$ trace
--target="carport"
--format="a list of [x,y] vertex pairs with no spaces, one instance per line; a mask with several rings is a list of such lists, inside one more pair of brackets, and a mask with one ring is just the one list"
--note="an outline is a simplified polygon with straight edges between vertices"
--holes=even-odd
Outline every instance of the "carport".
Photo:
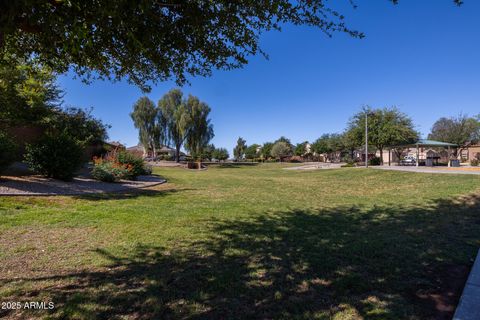
[[[421,139],[413,144],[400,145],[395,147],[396,148],[402,147],[405,148],[416,148],[416,165],[418,168],[419,164],[420,148],[430,148],[428,147],[437,148],[443,148],[447,149],[448,155],[448,167],[452,166],[451,165],[451,148],[457,147],[457,145],[445,142],[438,141],[426,139]],[[389,149],[389,167],[391,164],[391,154],[393,147]],[[433,160],[431,165],[433,167]],[[428,160],[428,156],[427,158],[424,160]]]

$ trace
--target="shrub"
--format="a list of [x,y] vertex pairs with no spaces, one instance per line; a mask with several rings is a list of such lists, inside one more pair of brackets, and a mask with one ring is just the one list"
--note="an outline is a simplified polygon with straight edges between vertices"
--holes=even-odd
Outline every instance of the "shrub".
[[66,134],[52,135],[48,134],[33,144],[26,144],[25,161],[34,172],[53,178],[67,181],[72,179],[76,171],[80,168],[82,163],[83,149],[82,144]]
[[478,166],[480,162],[478,159],[472,159],[470,162],[471,166]]
[[341,167],[355,167],[355,163],[351,162],[349,162],[347,163],[342,165]]
[[134,154],[123,151],[118,152],[114,151],[109,153],[103,158],[94,158],[94,166],[92,173],[93,178],[105,182],[115,182],[123,179],[132,180],[136,179],[140,175],[148,175],[152,173],[152,170],[150,166],[146,166],[142,158]]
[[143,169],[144,169],[144,173],[142,174],[147,175],[151,175],[152,173],[152,166],[150,165],[145,165]]
[[373,158],[369,160],[369,165],[376,166],[381,164],[381,159],[378,157],[373,157]]
[[5,169],[9,167],[9,165],[13,163],[15,159],[17,147],[13,140],[6,134],[1,132],[0,133],[0,173],[4,171]]
[[132,170],[130,166],[111,161],[105,161],[100,158],[95,160],[94,168],[92,170],[92,175],[94,179],[106,182],[114,182],[131,177],[131,172]]
[[142,158],[135,155],[131,153],[125,151],[121,151],[116,154],[116,161],[121,164],[126,165],[130,165],[132,169],[131,170],[131,175],[130,179],[134,179],[140,175],[144,175],[147,174],[145,168],[144,161]]

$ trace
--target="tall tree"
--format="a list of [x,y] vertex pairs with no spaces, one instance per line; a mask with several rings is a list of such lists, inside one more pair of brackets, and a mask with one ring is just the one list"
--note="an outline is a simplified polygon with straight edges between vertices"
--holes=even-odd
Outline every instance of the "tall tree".
[[214,158],[214,155],[216,148],[214,144],[209,144],[204,147],[202,152],[201,155],[201,159],[204,160],[204,159],[210,161]]
[[350,159],[350,160],[354,160],[354,153],[357,148],[361,145],[357,140],[352,132],[351,132],[347,130],[342,133],[341,138],[342,136],[342,144],[345,152],[347,152]]
[[212,156],[213,158],[218,160],[220,161],[224,161],[228,159],[229,155],[228,150],[224,148],[217,148],[213,151]]
[[255,159],[259,157],[260,153],[260,145],[258,144],[252,144],[245,149],[245,158],[248,159]]
[[292,144],[290,139],[285,137],[286,136],[281,136],[280,138],[275,141],[274,142],[275,145],[277,142],[285,142],[293,153],[294,147],[294,145]]
[[459,116],[448,118],[443,117],[435,122],[428,137],[430,139],[451,143],[455,144],[459,146],[457,152],[461,152],[468,144],[478,142],[480,139],[480,121],[479,117],[468,117],[468,115],[460,114]]
[[305,142],[299,143],[297,144],[294,149],[294,154],[297,156],[303,156],[307,153],[307,149],[308,141],[303,141]]
[[158,107],[162,114],[162,124],[166,131],[166,138],[169,143],[172,143],[175,148],[175,158],[176,162],[180,162],[180,150],[186,139],[187,139],[190,119],[186,103],[183,98],[183,93],[178,89],[172,89],[161,98],[158,103]]
[[335,133],[331,134],[324,134],[319,138],[312,144],[312,150],[319,154],[325,154],[328,160],[332,161],[336,161],[340,160],[341,153],[344,151],[343,139],[342,135]]
[[[415,142],[419,136],[418,132],[415,130],[412,119],[405,114],[399,111],[395,106],[391,108],[373,109],[368,108],[354,115],[351,119],[348,125],[348,129],[352,137],[354,137],[359,145],[362,145],[365,138],[365,117],[368,113],[368,136],[369,144],[375,146],[382,156],[385,147],[406,144]],[[383,163],[383,157],[381,156],[381,163]]]
[[284,158],[291,155],[292,154],[292,150],[290,145],[288,145],[288,143],[284,141],[277,141],[273,146],[271,152],[271,156],[275,158],[277,158],[282,162]]
[[187,134],[185,147],[191,154],[195,158],[202,159],[202,154],[209,142],[214,137],[213,126],[209,118],[209,114],[211,110],[208,105],[200,101],[197,97],[190,95],[186,101],[187,117]]
[[107,131],[110,127],[110,125],[104,124],[100,119],[96,119],[92,114],[92,109],[85,109],[69,107],[64,109],[57,109],[47,118],[43,121],[53,133],[58,134],[62,133],[74,138],[78,141],[85,145],[104,142],[108,137]]
[[261,150],[260,151],[261,156],[264,160],[270,158],[271,156],[271,150],[274,144],[275,143],[269,142],[265,142],[262,146]]
[[152,150],[155,157],[156,154],[156,149],[160,143],[155,140],[160,138],[160,127],[158,123],[158,111],[155,107],[155,103],[148,98],[144,96],[137,100],[133,107],[133,111],[130,115],[134,123],[134,125],[139,131],[139,138],[140,142],[143,146],[144,150],[144,156],[146,156],[148,150]]
[[5,54],[0,59],[0,119],[4,122],[14,125],[18,124],[37,123],[52,115],[57,109],[61,107],[63,93],[56,84],[56,77],[53,71],[49,68],[41,64],[35,59],[23,59]]
[[245,151],[247,147],[246,142],[247,141],[240,137],[237,139],[237,143],[233,151],[234,156],[237,161],[243,159],[245,152]]

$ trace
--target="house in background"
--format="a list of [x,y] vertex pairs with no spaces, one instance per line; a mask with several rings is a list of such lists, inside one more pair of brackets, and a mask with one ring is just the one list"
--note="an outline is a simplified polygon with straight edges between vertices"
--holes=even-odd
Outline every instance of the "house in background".
[[104,142],[104,144],[105,148],[113,150],[126,150],[126,146],[121,143],[118,141],[112,141],[110,142]]
[[472,160],[476,159],[480,160],[480,143],[471,143],[466,146],[467,147],[461,148],[460,147],[459,156],[459,160],[460,158],[462,162],[469,162]]
[[[154,150],[145,150],[144,146],[140,143],[138,145],[126,148],[126,151],[134,154],[140,157],[147,158],[158,158],[156,157],[165,158],[174,158],[175,154],[175,149],[167,146],[162,146],[158,149],[156,150],[155,155],[153,151]],[[180,152],[180,159],[185,158],[186,154],[182,152]]]

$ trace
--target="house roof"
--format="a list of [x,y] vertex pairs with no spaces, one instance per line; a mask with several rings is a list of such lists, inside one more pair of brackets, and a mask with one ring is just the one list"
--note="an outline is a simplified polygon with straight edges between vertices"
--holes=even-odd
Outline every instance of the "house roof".
[[133,146],[126,148],[126,150],[131,151],[143,151],[143,146],[139,145],[135,145],[137,146]]
[[110,142],[105,142],[106,144],[117,147],[124,147],[124,145],[118,141],[108,141]]
[[160,152],[173,152],[176,150],[167,146],[163,146],[157,151]]
[[434,140],[426,139],[420,139],[414,143],[407,144],[403,145],[391,146],[389,147],[417,147],[415,146],[424,147],[457,147],[457,145],[455,144],[444,142]]
[[415,144],[415,145],[424,146],[429,146],[436,147],[436,146],[440,147],[457,146],[456,144],[455,144],[444,142],[434,140],[424,139],[419,139]]

